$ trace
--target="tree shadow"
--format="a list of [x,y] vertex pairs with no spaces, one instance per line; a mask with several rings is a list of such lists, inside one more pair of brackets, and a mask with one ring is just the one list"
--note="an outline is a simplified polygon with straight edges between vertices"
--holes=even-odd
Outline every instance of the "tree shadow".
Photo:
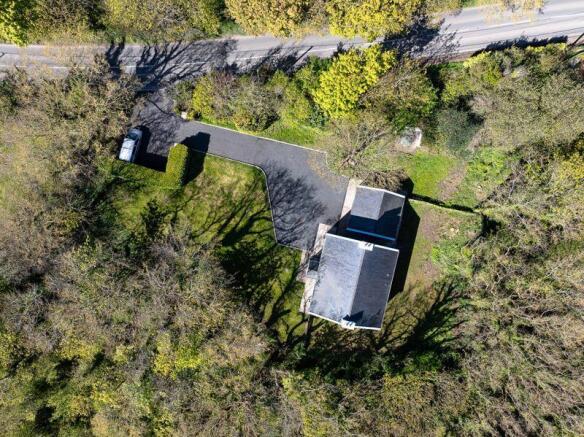
[[[453,366],[450,357],[445,352],[451,349],[451,344],[460,336],[457,329],[464,321],[458,314],[462,305],[461,300],[463,296],[461,284],[450,281],[434,283],[435,298],[431,305],[426,309],[422,316],[413,315],[414,322],[410,324],[410,333],[405,341],[397,350],[398,355],[405,356],[413,354],[426,354],[431,351],[442,361],[442,365]],[[421,295],[420,299],[425,298]]]
[[122,56],[124,52],[125,48],[125,37],[119,43],[111,42],[108,48],[105,53],[105,57],[110,69],[110,71],[115,78],[120,78],[122,71]]
[[403,36],[397,37],[386,37],[381,44],[388,49],[396,50],[400,56],[405,56],[422,59],[435,64],[444,62],[452,58],[456,53],[460,46],[455,33],[447,33],[441,26],[444,20],[438,23],[431,22],[431,18],[426,16],[422,16],[413,23]]
[[[375,379],[391,371],[400,371],[406,358],[425,357],[427,353],[432,352],[437,366],[454,365],[451,361],[449,352],[452,343],[457,337],[456,328],[463,322],[458,318],[459,303],[461,295],[459,287],[451,283],[436,283],[433,290],[421,290],[419,297],[401,306],[396,304],[386,314],[381,333],[375,333],[365,330],[349,331],[321,320],[313,329],[311,347],[299,358],[278,356],[278,359],[287,361],[289,365],[300,371],[315,369],[326,379],[335,380],[342,379],[353,381],[364,377]],[[435,294],[435,300],[422,311],[418,311],[428,302],[419,302]]]
[[168,154],[170,146],[176,142],[182,120],[171,111],[171,102],[165,92],[159,92],[145,95],[139,104],[136,107],[132,119],[138,121],[141,126],[150,130],[153,134],[148,142],[147,149],[148,153],[164,156]]
[[189,161],[187,173],[185,180],[185,184],[195,179],[203,170],[205,157],[209,147],[210,137],[208,133],[200,132],[195,135],[184,138],[180,143],[188,147],[191,151],[189,157]]
[[232,39],[227,39],[189,42],[183,41],[155,44],[149,44],[140,48],[126,45],[124,40],[118,43],[111,42],[105,55],[113,74],[119,76],[122,72],[133,73],[139,78],[142,86],[142,91],[153,91],[172,82],[192,78],[210,69],[217,68],[225,68],[229,54],[236,48],[236,42]]
[[326,213],[326,207],[315,197],[315,187],[299,177],[293,176],[288,169],[272,162],[262,167],[266,176],[269,198],[277,241],[281,244],[298,248],[308,248],[314,239],[320,218]]
[[145,46],[141,51],[135,67],[135,74],[140,78],[145,90],[157,89],[171,82],[192,78],[210,69],[224,67],[229,53],[235,49],[236,42],[230,38],[221,40],[193,42],[177,42]]
[[269,73],[277,70],[281,70],[288,74],[297,69],[302,62],[307,59],[307,56],[313,47],[311,46],[300,51],[294,47],[286,47],[280,46],[271,49],[259,56],[255,57],[246,52],[245,54],[246,58],[237,58],[225,67],[226,70],[237,74],[248,74],[262,72]]
[[500,41],[489,44],[484,49],[474,52],[473,55],[479,54],[483,52],[496,51],[507,49],[512,47],[516,47],[524,49],[528,47],[540,47],[551,44],[564,43],[568,42],[568,36],[555,36],[557,37],[539,39],[537,38],[531,38],[521,37],[516,39]]
[[236,297],[243,303],[250,306],[258,323],[263,323],[265,327],[271,331],[275,339],[279,341],[276,325],[289,315],[292,310],[296,310],[297,305],[289,306],[289,299],[299,295],[299,284],[296,280],[298,265],[298,255],[277,243],[275,239],[263,178],[258,177],[245,190],[242,196],[231,197],[235,187],[227,187],[223,194],[223,201],[210,212],[204,225],[207,231],[211,231],[216,237],[221,261],[224,268],[232,277],[236,286]]

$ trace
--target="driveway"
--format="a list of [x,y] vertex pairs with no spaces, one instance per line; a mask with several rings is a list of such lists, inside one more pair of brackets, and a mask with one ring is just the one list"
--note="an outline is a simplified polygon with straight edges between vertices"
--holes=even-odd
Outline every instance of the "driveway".
[[171,101],[161,92],[150,96],[144,105],[137,110],[134,116],[135,124],[145,126],[149,132],[150,138],[146,152],[147,156],[160,166],[161,158],[167,155],[170,146],[175,143],[184,143],[201,152],[228,158],[261,168],[266,176],[277,242],[300,249],[310,249],[314,243],[319,223],[334,224],[339,220],[349,179],[332,174],[328,169],[324,153],[302,147],[245,134],[193,121],[185,122],[170,111]]

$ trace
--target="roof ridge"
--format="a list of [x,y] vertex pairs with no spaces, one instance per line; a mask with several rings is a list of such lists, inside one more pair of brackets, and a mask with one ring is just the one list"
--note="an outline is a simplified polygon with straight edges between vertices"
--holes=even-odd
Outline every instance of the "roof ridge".
[[[364,259],[367,251],[363,249],[362,248],[359,264],[358,274],[354,283],[352,300],[349,306],[349,310],[351,314],[349,314],[349,318],[352,314],[357,290],[358,283],[362,273],[362,268]],[[364,242],[361,241],[355,240],[360,244]]]

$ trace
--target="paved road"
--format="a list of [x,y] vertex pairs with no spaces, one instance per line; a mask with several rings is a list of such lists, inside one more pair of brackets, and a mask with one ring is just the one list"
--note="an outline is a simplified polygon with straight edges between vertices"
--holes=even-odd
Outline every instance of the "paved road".
[[[132,45],[55,47],[43,46],[30,46],[26,48],[0,44],[0,70],[17,66],[34,71],[50,69],[56,72],[65,72],[70,61],[87,62],[97,53],[105,53],[113,67],[145,77],[146,86],[157,87],[164,82],[196,75],[212,67],[233,66],[243,69],[266,62],[294,63],[309,55],[325,57],[331,56],[338,48],[339,44],[346,46],[362,46],[368,44],[359,38],[348,40],[330,36],[311,36],[298,40],[263,37],[235,37],[186,43],[174,43],[150,46]],[[388,44],[418,56],[438,57],[468,54],[487,47],[519,40],[542,40],[556,38],[574,40],[584,32],[584,0],[547,0],[543,10],[526,17],[514,17],[509,13],[498,19],[484,7],[463,9],[460,13],[447,16],[436,26],[417,25],[406,38],[391,40]]]
[[169,111],[170,102],[163,91],[148,96],[147,101],[137,109],[134,115],[134,124],[145,126],[148,145],[147,150],[139,157],[139,162],[160,169],[164,168],[165,158],[171,145],[177,141],[203,152],[225,157],[260,167],[266,176],[276,236],[279,243],[302,249],[309,249],[313,245],[319,223],[335,224],[339,219],[348,182],[346,178],[333,175],[327,168],[325,154],[320,152],[285,143],[264,139],[193,121],[186,122],[177,117]]

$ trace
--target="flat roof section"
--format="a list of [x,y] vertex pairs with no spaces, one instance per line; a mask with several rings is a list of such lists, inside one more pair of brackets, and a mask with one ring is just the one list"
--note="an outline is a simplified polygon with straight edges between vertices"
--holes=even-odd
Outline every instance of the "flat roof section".
[[343,320],[355,323],[355,327],[371,329],[380,329],[388,299],[399,253],[398,250],[352,239],[332,234],[327,234],[325,240],[320,262],[317,282],[307,311],[311,314],[341,324]]
[[355,199],[350,214],[347,230],[353,232],[392,241],[396,241],[398,236],[405,200],[404,196],[390,191],[368,187],[358,186],[356,192]]

